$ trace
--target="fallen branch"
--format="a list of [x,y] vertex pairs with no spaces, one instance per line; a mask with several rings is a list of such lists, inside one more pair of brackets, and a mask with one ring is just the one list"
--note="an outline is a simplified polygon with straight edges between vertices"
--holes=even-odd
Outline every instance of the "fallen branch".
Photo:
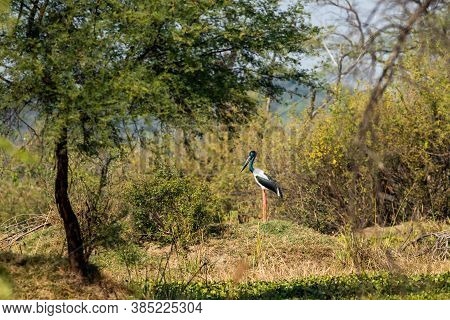
[[435,239],[433,245],[422,250],[417,256],[422,255],[426,253],[431,253],[433,257],[440,259],[447,259],[450,255],[450,248],[449,244],[450,238],[450,231],[443,231],[441,232],[437,232],[424,234],[420,236],[403,247],[403,251],[407,246],[422,242],[426,238],[434,237]]
[[[41,224],[32,228],[31,229],[21,233],[17,234],[17,233],[6,237],[0,240],[0,248],[8,248],[12,246],[12,245],[26,236],[36,231],[51,225],[50,221],[45,223]],[[2,243],[7,243],[6,245],[4,244],[2,246]]]

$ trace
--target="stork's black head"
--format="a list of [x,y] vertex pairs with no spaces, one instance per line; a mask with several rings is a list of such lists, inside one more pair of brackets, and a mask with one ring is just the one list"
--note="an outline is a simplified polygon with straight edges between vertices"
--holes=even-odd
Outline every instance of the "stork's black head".
[[[255,159],[257,154],[255,150],[254,152],[253,150],[249,152],[249,155],[244,164],[241,170],[241,173],[245,169],[247,165]],[[251,172],[253,170],[252,168],[252,164],[251,164],[250,168]]]

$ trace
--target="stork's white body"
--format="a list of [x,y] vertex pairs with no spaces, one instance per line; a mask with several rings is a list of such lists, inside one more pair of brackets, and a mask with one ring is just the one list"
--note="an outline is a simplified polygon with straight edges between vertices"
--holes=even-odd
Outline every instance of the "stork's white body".
[[269,190],[273,191],[278,195],[276,196],[281,197],[282,195],[280,188],[279,188],[277,184],[275,190],[273,188],[272,190],[263,185],[257,178],[262,178],[268,181],[272,181],[272,178],[265,174],[264,171],[258,168],[254,168],[253,173],[252,171],[255,180],[258,185],[260,186],[263,191],[265,190]]
[[269,179],[267,175],[265,174],[263,170],[258,168],[254,168],[253,173],[254,178],[256,182],[262,189],[267,190],[269,189],[267,188],[260,183],[256,178],[258,176],[267,179]]

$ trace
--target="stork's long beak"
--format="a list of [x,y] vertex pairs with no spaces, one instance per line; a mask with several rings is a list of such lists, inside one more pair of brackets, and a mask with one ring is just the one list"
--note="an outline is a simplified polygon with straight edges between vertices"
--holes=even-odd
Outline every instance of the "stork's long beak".
[[250,161],[250,155],[246,160],[241,170],[242,173],[247,166]]

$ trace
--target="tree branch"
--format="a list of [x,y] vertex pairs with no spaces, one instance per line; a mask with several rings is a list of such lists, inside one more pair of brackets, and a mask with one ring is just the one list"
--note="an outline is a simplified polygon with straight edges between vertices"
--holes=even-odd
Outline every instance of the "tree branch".
[[382,73],[377,82],[376,86],[373,90],[369,101],[364,112],[363,119],[360,125],[359,132],[359,141],[361,145],[365,145],[365,139],[367,132],[371,130],[371,124],[375,108],[393,77],[395,64],[400,55],[407,37],[411,31],[414,24],[426,11],[429,6],[436,0],[425,0],[421,6],[411,15],[406,24],[402,29],[397,39],[397,42],[383,69]]

